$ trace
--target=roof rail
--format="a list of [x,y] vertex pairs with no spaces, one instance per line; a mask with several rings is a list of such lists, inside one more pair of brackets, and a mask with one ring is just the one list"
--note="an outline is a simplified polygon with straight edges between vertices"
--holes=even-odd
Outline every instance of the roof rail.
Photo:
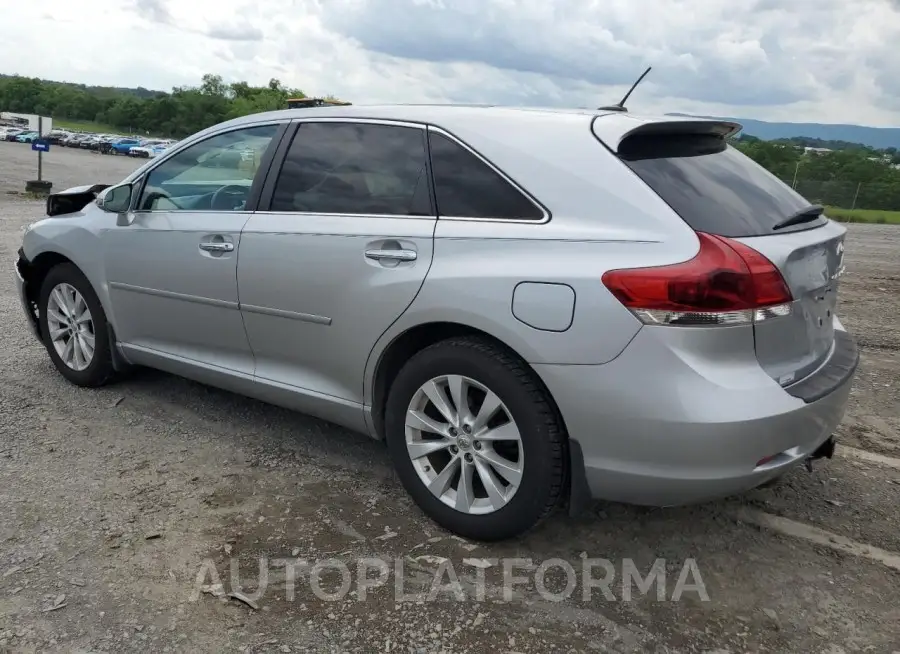
[[331,100],[320,98],[292,98],[287,100],[288,109],[308,108],[330,106],[348,106],[352,103],[335,100]]

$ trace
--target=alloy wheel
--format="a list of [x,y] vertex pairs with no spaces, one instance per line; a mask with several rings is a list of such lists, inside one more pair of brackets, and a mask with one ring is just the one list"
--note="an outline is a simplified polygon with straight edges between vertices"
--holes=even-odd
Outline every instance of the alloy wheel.
[[83,296],[71,284],[61,283],[53,288],[48,298],[47,318],[49,337],[57,354],[65,365],[74,371],[82,371],[89,367],[93,359],[95,347],[95,339],[94,324],[91,313]]
[[524,454],[520,432],[510,412],[496,394],[476,380],[460,375],[447,375],[434,378],[422,385],[414,394],[406,413],[405,428],[407,450],[418,476],[432,494],[445,504],[463,513],[477,515],[493,513],[509,503],[522,481]]

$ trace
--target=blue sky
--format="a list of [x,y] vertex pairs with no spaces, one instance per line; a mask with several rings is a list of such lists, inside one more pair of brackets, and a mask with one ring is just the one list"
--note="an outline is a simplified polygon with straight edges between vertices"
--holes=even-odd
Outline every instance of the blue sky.
[[225,79],[265,83],[273,76],[312,95],[332,93],[354,102],[491,102],[522,105],[595,106],[616,101],[647,64],[655,68],[630,102],[633,111],[678,111],[775,120],[841,122],[888,126],[900,126],[900,2],[894,0],[401,0],[38,0],[5,7],[0,25],[0,71],[76,82],[169,89],[175,85],[196,84],[204,72],[220,73]]

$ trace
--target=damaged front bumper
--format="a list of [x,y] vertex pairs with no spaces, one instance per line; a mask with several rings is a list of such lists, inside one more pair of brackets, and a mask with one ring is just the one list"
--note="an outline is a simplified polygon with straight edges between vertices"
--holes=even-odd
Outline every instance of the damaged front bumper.
[[90,203],[97,199],[100,193],[107,188],[109,188],[109,184],[96,184],[94,185],[73,187],[51,195],[47,198],[46,209],[46,216],[51,217],[68,214],[80,211]]
[[15,279],[20,302],[32,332],[39,341],[42,341],[39,325],[39,320],[37,304],[29,284],[30,271],[31,265],[21,248],[20,247],[17,259],[14,266],[15,270]]

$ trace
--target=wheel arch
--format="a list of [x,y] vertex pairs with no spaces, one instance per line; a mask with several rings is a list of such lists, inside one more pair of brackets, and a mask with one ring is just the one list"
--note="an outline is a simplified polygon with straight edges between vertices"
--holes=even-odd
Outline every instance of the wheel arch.
[[[24,290],[27,301],[35,316],[37,316],[38,303],[42,286],[45,279],[50,270],[60,264],[67,263],[79,268],[70,258],[58,252],[50,250],[42,252],[32,259],[29,263],[27,270],[23,276],[25,283]],[[38,330],[41,327],[38,322]]]
[[25,296],[34,318],[38,332],[43,339],[43,332],[39,318],[39,302],[41,289],[48,273],[56,267],[62,264],[72,265],[88,282],[92,287],[106,315],[107,329],[107,337],[109,341],[113,358],[113,365],[117,371],[126,369],[129,364],[123,358],[116,345],[115,329],[111,319],[111,313],[103,293],[99,291],[81,266],[69,257],[55,250],[49,249],[40,252],[29,261],[27,269],[23,277],[25,282],[24,289]]
[[540,376],[521,353],[501,339],[486,331],[463,323],[448,321],[434,321],[419,324],[409,327],[394,337],[381,352],[375,364],[371,382],[371,415],[375,438],[383,440],[385,406],[391,385],[405,362],[420,351],[438,342],[452,338],[468,336],[485,340],[508,351],[522,361],[534,375],[545,391],[561,423],[565,429],[565,421],[550,391],[546,386]]
[[545,392],[551,407],[563,429],[563,441],[567,463],[564,484],[564,496],[568,506],[568,513],[573,516],[582,513],[589,505],[591,497],[585,476],[584,458],[580,443],[569,435],[565,420],[553,395],[541,377],[520,353],[501,339],[486,331],[466,324],[449,321],[433,321],[410,326],[395,336],[380,353],[375,363],[371,379],[370,431],[374,438],[384,441],[384,425],[386,402],[391,385],[405,362],[416,353],[433,344],[454,337],[469,336],[486,340],[506,350],[521,360],[530,370]]

